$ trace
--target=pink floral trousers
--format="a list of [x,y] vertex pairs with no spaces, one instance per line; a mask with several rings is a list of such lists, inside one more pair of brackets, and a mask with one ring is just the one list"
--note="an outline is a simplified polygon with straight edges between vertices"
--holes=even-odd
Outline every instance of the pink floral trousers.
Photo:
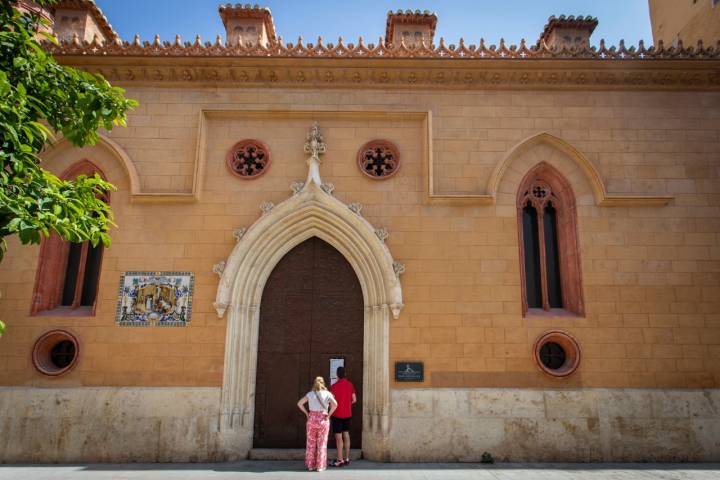
[[306,426],[306,454],[305,461],[306,467],[310,469],[325,470],[327,465],[327,445],[329,429],[330,424],[328,415],[323,412],[316,412],[310,411]]

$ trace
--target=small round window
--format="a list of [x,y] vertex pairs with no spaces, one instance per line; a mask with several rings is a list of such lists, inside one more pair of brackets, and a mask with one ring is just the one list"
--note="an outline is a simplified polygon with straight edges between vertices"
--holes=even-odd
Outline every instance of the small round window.
[[232,173],[244,179],[250,179],[257,178],[268,170],[270,163],[270,153],[268,147],[264,143],[257,140],[249,139],[237,143],[229,151],[226,158],[226,165]]
[[373,140],[362,146],[357,155],[357,162],[361,171],[370,178],[382,180],[390,177],[398,171],[400,166],[400,155],[397,147],[391,142],[384,140]]
[[549,369],[556,370],[562,367],[566,360],[565,350],[557,342],[547,342],[540,348],[540,359],[543,365]]
[[580,360],[580,348],[576,340],[570,335],[561,331],[551,331],[545,333],[536,341],[534,351],[534,359],[539,368],[545,373],[554,377],[564,377],[570,375],[578,368]]
[[58,376],[67,372],[73,368],[77,362],[79,351],[79,345],[77,339],[70,333],[64,330],[53,330],[41,336],[36,342],[33,351],[33,363],[38,371],[46,375],[53,376]]

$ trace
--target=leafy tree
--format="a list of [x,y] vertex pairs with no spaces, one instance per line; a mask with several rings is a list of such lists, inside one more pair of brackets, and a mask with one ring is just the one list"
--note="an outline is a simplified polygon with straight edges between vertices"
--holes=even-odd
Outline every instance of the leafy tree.
[[[53,133],[59,132],[76,146],[93,145],[98,139],[97,128],[109,130],[118,125],[125,126],[126,112],[138,103],[125,98],[123,89],[111,86],[103,77],[58,64],[52,56],[44,51],[38,37],[57,44],[55,37],[39,30],[46,22],[39,14],[19,11],[10,0],[0,0],[0,262],[7,248],[5,237],[16,234],[23,244],[38,243],[53,230],[64,239],[74,242],[87,241],[109,245],[108,227],[112,224],[112,213],[108,205],[100,199],[104,192],[115,188],[97,175],[93,177],[80,176],[74,181],[63,180],[42,168],[39,153],[51,141]],[[35,0],[40,7],[48,7],[57,0]]]

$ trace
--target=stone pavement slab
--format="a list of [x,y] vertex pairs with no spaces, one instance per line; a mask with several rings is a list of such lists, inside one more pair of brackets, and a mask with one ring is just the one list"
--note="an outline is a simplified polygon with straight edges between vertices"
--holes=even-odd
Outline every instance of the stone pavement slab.
[[455,480],[654,480],[720,480],[720,464],[497,464],[493,465],[473,464],[417,464],[379,463],[360,460],[346,468],[332,469],[319,473],[305,471],[301,462],[293,461],[245,461],[229,463],[201,464],[94,464],[72,465],[0,465],[0,480],[224,480],[263,480],[312,478],[354,480],[428,480],[432,479]]

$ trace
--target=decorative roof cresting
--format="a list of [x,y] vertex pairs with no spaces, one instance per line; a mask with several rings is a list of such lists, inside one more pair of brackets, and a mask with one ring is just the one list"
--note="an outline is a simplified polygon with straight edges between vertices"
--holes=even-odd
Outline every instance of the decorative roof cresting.
[[280,37],[276,45],[239,45],[229,46],[223,43],[219,35],[214,43],[201,41],[198,35],[193,42],[182,42],[178,35],[174,42],[162,41],[156,35],[153,42],[141,42],[137,35],[132,42],[110,43],[104,45],[99,42],[85,42],[75,38],[57,45],[46,43],[46,47],[53,55],[110,56],[182,57],[261,57],[284,58],[343,58],[376,59],[401,58],[484,60],[496,59],[511,60],[554,59],[627,60],[689,59],[710,60],[720,59],[720,41],[714,46],[705,46],[701,41],[695,46],[684,46],[680,40],[676,46],[666,48],[661,40],[657,46],[646,47],[642,39],[637,46],[627,47],[622,39],[617,46],[608,47],[603,39],[598,46],[554,49],[545,45],[528,47],[524,39],[518,45],[507,45],[503,39],[496,45],[487,45],[482,38],[478,45],[466,45],[462,38],[457,45],[449,45],[441,38],[438,45],[415,47],[400,46],[396,47],[386,46],[381,36],[377,44],[371,43],[366,45],[361,37],[357,43],[345,44],[341,37],[337,44],[325,43],[320,37],[317,43],[304,43],[301,37],[297,43],[283,44]]
[[[660,40],[656,46],[646,47],[642,40],[637,46],[627,47],[622,39],[617,46],[607,46],[603,39],[596,47],[586,43],[575,46],[549,46],[544,40],[555,27],[594,29],[598,22],[594,17],[572,16],[549,17],[539,41],[528,44],[523,38],[518,45],[507,44],[503,38],[497,45],[488,45],[482,37],[477,44],[468,44],[461,38],[457,44],[447,44],[442,37],[436,45],[432,40],[438,16],[425,10],[388,12],[385,38],[380,37],[376,43],[368,43],[361,37],[355,42],[345,43],[341,36],[336,43],[326,43],[320,36],[315,43],[305,42],[301,36],[295,43],[286,43],[276,34],[270,10],[256,5],[228,4],[219,6],[220,15],[226,27],[232,19],[255,19],[264,25],[268,42],[241,42],[224,40],[219,34],[213,41],[202,41],[199,35],[192,41],[182,41],[178,34],[173,41],[161,41],[159,35],[155,35],[153,41],[141,41],[137,34],[132,41],[121,41],[93,0],[62,0],[62,3],[76,3],[90,9],[111,40],[104,43],[98,37],[88,42],[76,36],[56,44],[45,43],[46,49],[55,55],[113,57],[218,57],[289,58],[410,59],[515,60],[548,59],[630,60],[679,59],[720,60],[720,40],[714,45],[705,46],[701,41],[696,45],[686,47],[679,41],[677,45],[666,48]],[[393,42],[392,26],[401,23],[423,25],[428,28],[430,42],[424,40],[406,45],[404,41]]]

